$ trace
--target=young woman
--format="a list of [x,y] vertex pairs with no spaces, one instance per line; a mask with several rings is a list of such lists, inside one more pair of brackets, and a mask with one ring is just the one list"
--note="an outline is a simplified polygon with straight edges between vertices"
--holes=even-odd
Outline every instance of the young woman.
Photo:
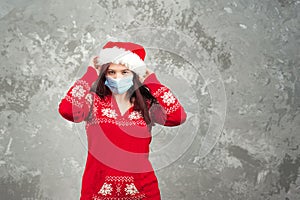
[[155,123],[167,126],[177,126],[186,121],[186,114],[183,107],[172,93],[169,88],[159,82],[154,72],[146,68],[144,61],[145,51],[141,45],[129,42],[108,42],[101,50],[99,56],[93,58],[87,69],[86,73],[71,86],[66,95],[61,101],[58,110],[62,117],[75,123],[85,121],[88,144],[88,155],[82,181],[81,195],[80,200],[136,200],[140,199],[155,200],[161,199],[157,178],[148,157],[151,138],[151,128]]

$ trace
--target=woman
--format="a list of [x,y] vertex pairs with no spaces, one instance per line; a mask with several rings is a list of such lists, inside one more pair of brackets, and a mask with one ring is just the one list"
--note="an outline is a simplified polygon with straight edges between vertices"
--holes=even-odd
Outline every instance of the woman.
[[85,169],[82,179],[81,200],[98,200],[102,199],[111,200],[135,200],[140,199],[161,200],[157,179],[151,164],[148,158],[151,139],[151,128],[155,123],[167,126],[176,126],[182,124],[186,119],[186,114],[182,106],[169,89],[158,81],[154,72],[146,68],[144,61],[146,52],[141,45],[129,42],[108,42],[101,50],[99,56],[92,59],[85,74],[76,81],[59,104],[59,113],[66,119],[76,123],[86,121],[86,129],[88,144],[88,154]]

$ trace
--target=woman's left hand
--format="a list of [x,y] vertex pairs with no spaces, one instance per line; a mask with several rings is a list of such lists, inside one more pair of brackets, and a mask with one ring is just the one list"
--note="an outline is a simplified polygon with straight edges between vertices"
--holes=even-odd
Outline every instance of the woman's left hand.
[[153,71],[148,68],[146,68],[146,72],[144,76],[143,77],[139,77],[139,78],[141,82],[142,84],[146,78],[153,73],[155,73]]

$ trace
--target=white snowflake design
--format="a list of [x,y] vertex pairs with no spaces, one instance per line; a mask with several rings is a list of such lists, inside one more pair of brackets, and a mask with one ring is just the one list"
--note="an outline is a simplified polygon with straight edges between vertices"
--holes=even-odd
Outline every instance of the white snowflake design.
[[127,117],[131,120],[136,119],[140,119],[142,117],[141,112],[135,111],[131,112],[131,114]]
[[113,190],[111,185],[113,184],[108,184],[105,182],[99,191],[98,194],[100,193],[105,196],[109,194],[110,196],[112,191]]
[[73,87],[72,92],[71,90],[72,97],[78,97],[80,100],[84,95],[86,90],[82,87],[84,86],[79,85],[75,85],[77,86]]
[[135,195],[136,193],[140,193],[139,192],[135,186],[134,183],[130,183],[132,184],[126,184],[126,188],[124,189],[126,193],[126,195],[130,195],[128,194],[132,195]]
[[107,117],[116,119],[117,115],[116,111],[111,109],[112,108],[104,108],[100,111],[102,111],[102,115],[104,116],[108,116]]
[[164,100],[162,101],[168,105],[166,106],[168,106],[173,103],[175,103],[175,99],[176,100],[172,93],[169,91],[168,92],[164,92],[164,95],[163,96],[159,96]]

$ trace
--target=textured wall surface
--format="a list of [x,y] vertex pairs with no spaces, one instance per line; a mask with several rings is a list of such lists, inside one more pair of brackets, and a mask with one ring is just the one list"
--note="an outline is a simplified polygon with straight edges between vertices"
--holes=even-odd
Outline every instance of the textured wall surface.
[[63,119],[58,112],[58,104],[68,89],[85,71],[89,59],[108,40],[126,40],[141,43],[147,50],[146,60],[162,82],[171,88],[182,103],[188,114],[187,122],[179,127],[155,127],[151,147],[153,164],[156,169],[163,200],[191,199],[212,200],[295,200],[300,199],[300,131],[300,15],[300,1],[292,0],[241,0],[231,1],[227,0],[153,1],[116,0],[110,1],[92,0],[88,1],[72,0],[0,0],[0,39],[1,43],[0,104],[1,115],[0,138],[0,200],[56,200],[79,199],[81,181],[86,155],[86,140],[83,124],[73,124]]

